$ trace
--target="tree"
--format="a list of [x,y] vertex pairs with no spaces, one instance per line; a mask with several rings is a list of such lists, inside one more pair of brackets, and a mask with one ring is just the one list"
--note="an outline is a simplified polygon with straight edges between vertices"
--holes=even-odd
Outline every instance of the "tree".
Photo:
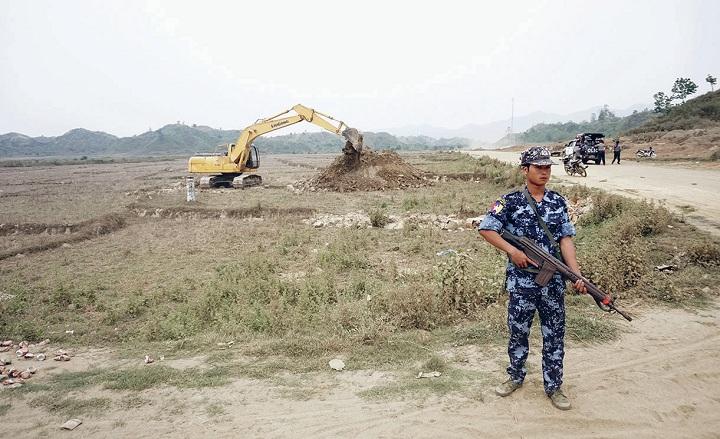
[[708,75],[705,80],[711,85],[711,91],[714,91],[714,86],[717,82],[717,78],[712,76],[708,74]]
[[607,104],[606,103],[600,111],[598,117],[598,121],[602,122],[611,120],[615,118],[615,114],[611,111],[609,109]]
[[653,95],[655,102],[654,112],[659,113],[665,113],[665,114],[669,113],[672,103],[671,105],[672,98],[661,91]]
[[671,97],[672,100],[679,99],[684,103],[686,97],[695,93],[698,87],[690,78],[677,78],[671,90],[673,94]]

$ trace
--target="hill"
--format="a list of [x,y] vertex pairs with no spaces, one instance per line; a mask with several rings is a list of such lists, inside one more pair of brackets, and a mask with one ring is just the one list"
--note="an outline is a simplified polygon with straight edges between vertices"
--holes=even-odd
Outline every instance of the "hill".
[[[458,137],[476,140],[475,144],[491,144],[493,140],[498,138],[506,133],[510,124],[509,114],[507,118],[487,123],[470,123],[454,129],[438,127],[426,124],[409,125],[391,128],[384,130],[395,135],[406,136],[416,135],[420,133],[438,138],[447,138]],[[592,113],[598,114],[602,109],[603,105],[598,105],[570,113],[560,114],[538,111],[523,115],[515,115],[513,123],[515,132],[520,132],[542,123],[550,124],[571,121],[580,121],[589,119]],[[619,116],[626,116],[638,111],[642,111],[647,105],[636,104],[625,108],[612,109],[613,113]]]
[[656,150],[659,157],[669,159],[720,160],[720,90],[703,94],[680,105],[671,108],[669,113],[650,120],[640,126],[630,130],[625,134],[628,142],[639,148],[646,148],[652,145]]
[[650,120],[638,127],[628,130],[627,134],[637,134],[651,132],[664,132],[676,130],[685,130],[715,128],[720,127],[720,90],[716,91],[710,92],[689,100],[682,104],[671,108],[669,113]]
[[641,126],[658,116],[649,110],[635,111],[626,117],[619,117],[607,109],[602,109],[597,119],[592,121],[553,123],[538,123],[522,133],[513,135],[512,140],[508,135],[496,142],[496,146],[505,146],[520,143],[548,143],[565,141],[574,138],[576,134],[583,132],[601,132],[610,137],[616,137],[629,130]]
[[[129,137],[120,138],[103,132],[75,129],[56,137],[31,137],[18,133],[8,133],[0,136],[0,157],[22,157],[123,155],[136,156],[179,155],[188,155],[198,152],[210,152],[215,150],[218,145],[236,141],[240,130],[220,130],[205,126],[177,124],[170,124],[156,130]],[[333,153],[339,151],[344,143],[342,138],[327,132],[311,132],[268,137],[259,137],[253,143],[265,153]],[[436,139],[425,136],[398,137],[384,132],[377,133],[364,132],[365,143],[377,149],[406,150],[448,149],[469,146],[471,141],[461,138]]]
[[[591,122],[571,122],[552,124],[538,124],[521,134],[517,134],[511,139],[507,136],[496,143],[498,146],[517,145],[513,150],[523,148],[530,144],[544,143],[567,142],[581,132],[603,132],[607,137],[620,138],[626,149],[634,150],[652,147],[656,150],[659,160],[720,160],[720,91],[707,93],[671,108],[668,114],[660,115],[649,111],[635,112],[628,116],[620,118],[606,112],[601,119]],[[553,149],[561,148],[563,144],[555,144]]]

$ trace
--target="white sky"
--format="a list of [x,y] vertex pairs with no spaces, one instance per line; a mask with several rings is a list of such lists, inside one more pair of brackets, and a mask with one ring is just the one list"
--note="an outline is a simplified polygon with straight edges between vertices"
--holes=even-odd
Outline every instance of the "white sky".
[[[720,2],[710,1],[453,1],[253,1],[0,1],[0,131],[52,136],[80,127],[128,136],[178,120],[226,129],[243,127],[260,117],[270,116],[301,102],[366,131],[394,126],[424,124],[454,128],[469,123],[480,123],[509,118],[511,96],[515,98],[515,115],[544,111],[564,114],[604,103],[616,108],[652,101],[652,93],[669,90],[676,76],[691,77],[704,93],[708,88],[706,75],[720,76]],[[307,124],[294,126],[296,132],[308,129]]]

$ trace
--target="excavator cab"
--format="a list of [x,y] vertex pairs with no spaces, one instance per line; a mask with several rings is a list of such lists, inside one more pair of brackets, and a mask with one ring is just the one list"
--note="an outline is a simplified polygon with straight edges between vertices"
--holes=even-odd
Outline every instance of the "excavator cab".
[[259,155],[256,147],[255,146],[251,146],[251,148],[250,153],[246,162],[245,165],[246,168],[255,169],[259,168]]

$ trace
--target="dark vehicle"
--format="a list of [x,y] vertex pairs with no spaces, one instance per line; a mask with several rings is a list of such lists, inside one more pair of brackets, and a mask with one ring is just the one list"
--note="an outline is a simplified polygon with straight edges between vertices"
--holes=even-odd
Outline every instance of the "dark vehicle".
[[564,152],[564,157],[574,154],[579,155],[583,164],[586,164],[592,160],[595,164],[600,164],[601,160],[598,148],[598,144],[605,138],[604,134],[600,133],[582,133],[577,135],[575,139],[566,144]]

